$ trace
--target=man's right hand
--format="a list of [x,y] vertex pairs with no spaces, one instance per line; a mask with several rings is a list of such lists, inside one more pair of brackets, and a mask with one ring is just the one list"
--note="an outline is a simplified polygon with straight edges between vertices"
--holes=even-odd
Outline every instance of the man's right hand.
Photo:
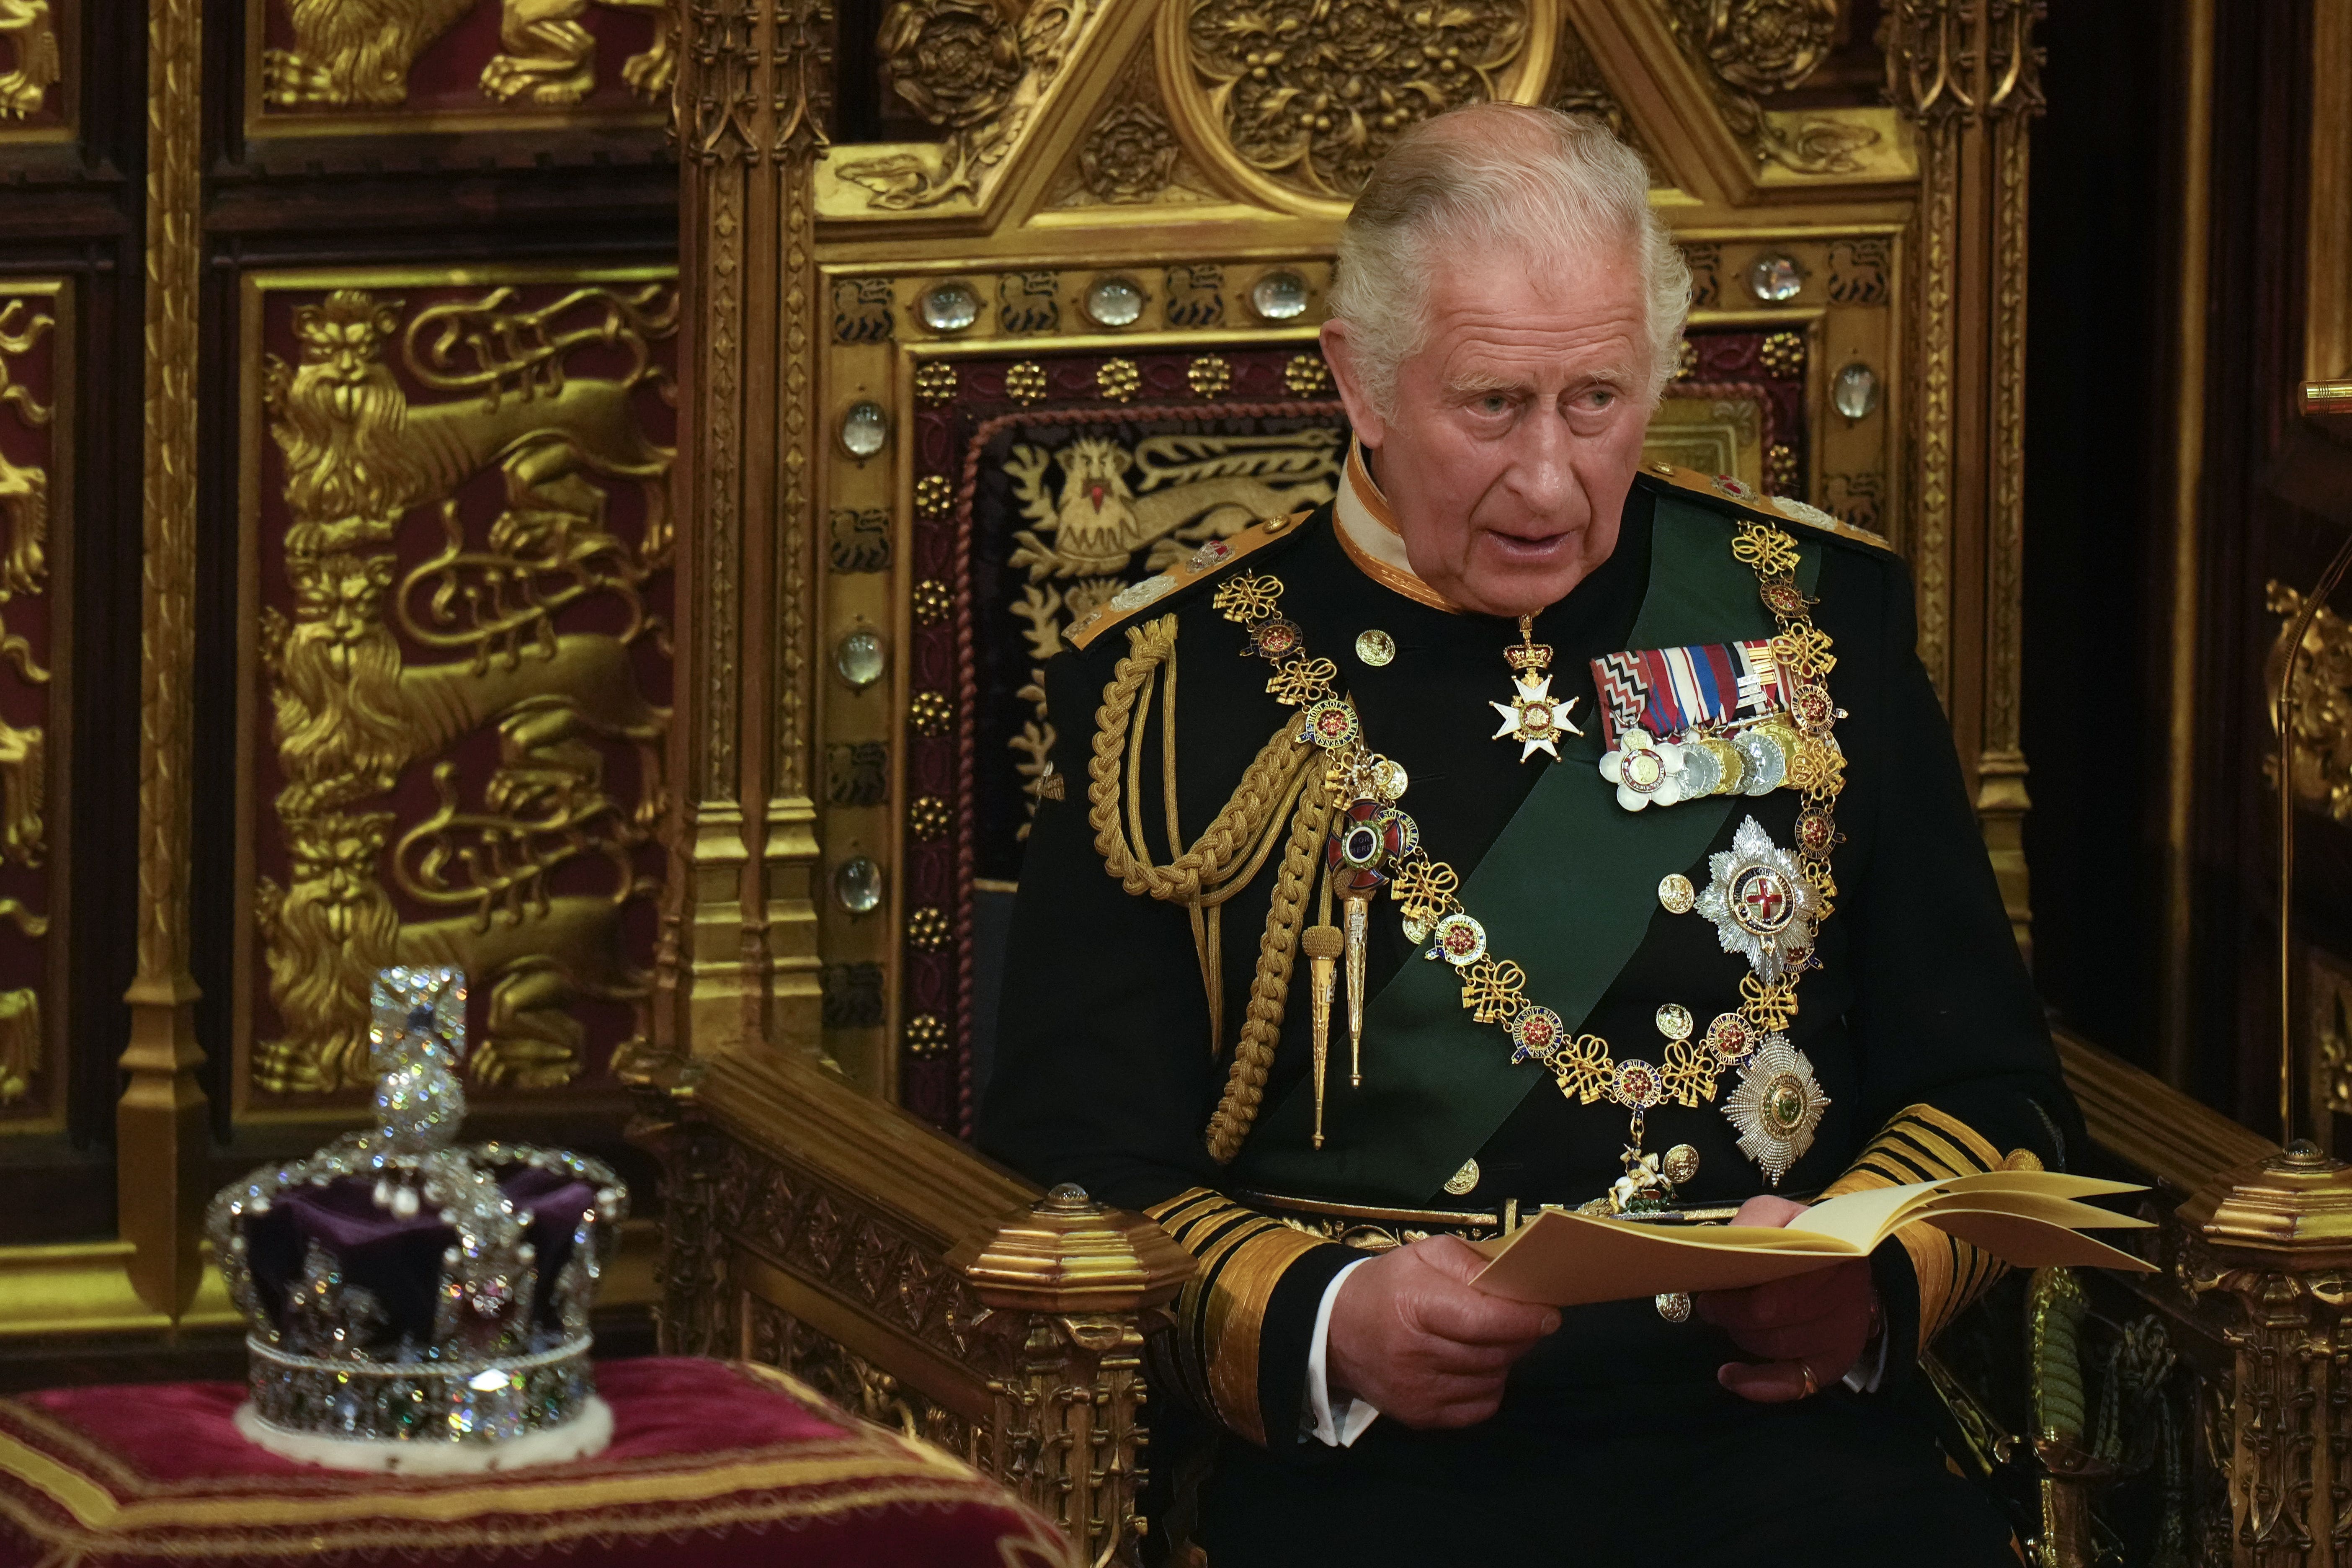
[[1508,1371],[1538,1340],[1558,1329],[1561,1317],[1554,1309],[1512,1301],[1480,1291],[1468,1282],[1487,1260],[1458,1237],[1441,1236],[1421,1240],[1381,1256],[1349,1273],[1333,1304],[1326,1348],[1327,1373],[1335,1396],[1360,1399],[1411,1428],[1443,1428],[1472,1426],[1493,1415],[1500,1402]]

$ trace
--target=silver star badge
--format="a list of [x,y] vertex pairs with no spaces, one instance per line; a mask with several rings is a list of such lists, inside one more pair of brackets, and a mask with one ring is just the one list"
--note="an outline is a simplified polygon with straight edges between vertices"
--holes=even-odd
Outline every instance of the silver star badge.
[[1816,1130],[1831,1101],[1813,1074],[1809,1059],[1783,1036],[1772,1035],[1760,1044],[1722,1110],[1739,1131],[1739,1149],[1760,1166],[1775,1187],[1785,1173],[1810,1148]]
[[1811,952],[1820,904],[1818,893],[1793,854],[1774,845],[1765,830],[1751,815],[1736,830],[1731,850],[1710,857],[1711,883],[1696,900],[1696,909],[1716,926],[1723,952],[1743,954],[1759,978],[1770,984],[1801,967]]
[[1492,739],[1512,739],[1522,744],[1521,763],[1525,763],[1539,749],[1559,761],[1556,741],[1562,732],[1580,736],[1584,733],[1569,717],[1579,698],[1555,699],[1550,695],[1551,675],[1523,674],[1514,679],[1515,695],[1510,702],[1489,701],[1503,721]]

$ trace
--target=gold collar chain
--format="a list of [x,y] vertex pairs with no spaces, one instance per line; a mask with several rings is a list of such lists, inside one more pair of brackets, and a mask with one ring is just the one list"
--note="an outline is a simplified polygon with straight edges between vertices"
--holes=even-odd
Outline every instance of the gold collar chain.
[[[1643,1152],[1645,1112],[1668,1100],[1689,1110],[1716,1100],[1722,1073],[1738,1067],[1743,1077],[1724,1111],[1740,1131],[1740,1146],[1775,1184],[1807,1148],[1828,1099],[1785,1033],[1797,1013],[1796,982],[1815,961],[1810,949],[1780,964],[1769,981],[1759,964],[1741,978],[1739,1008],[1716,1016],[1699,1039],[1689,1010],[1669,1003],[1656,1016],[1666,1046],[1661,1066],[1637,1058],[1616,1059],[1607,1040],[1589,1033],[1572,1038],[1559,1014],[1527,998],[1522,967],[1488,951],[1486,930],[1461,901],[1459,874],[1422,847],[1416,824],[1396,804],[1409,783],[1401,765],[1366,747],[1354,704],[1336,689],[1337,666],[1308,654],[1294,625],[1279,616],[1281,581],[1248,571],[1219,585],[1213,604],[1274,667],[1265,689],[1281,703],[1302,710],[1294,740],[1324,748],[1333,797],[1353,802],[1338,818],[1322,882],[1319,922],[1301,934],[1311,967],[1316,1147],[1321,1146],[1332,987],[1342,953],[1347,961],[1354,1083],[1360,1083],[1364,941],[1370,900],[1381,884],[1401,906],[1405,936],[1456,967],[1463,1005],[1478,1023],[1500,1026],[1514,1043],[1513,1060],[1535,1059],[1550,1070],[1562,1095],[1585,1105],[1607,1098],[1630,1114],[1624,1171],[1606,1207],[1661,1207],[1696,1169],[1696,1152],[1680,1144],[1662,1157]],[[1790,721],[1819,744],[1800,749],[1787,784],[1802,792],[1792,865],[1806,883],[1813,930],[1832,912],[1837,891],[1829,858],[1839,840],[1833,810],[1843,782],[1843,759],[1832,736],[1839,716],[1824,682],[1836,662],[1830,637],[1811,624],[1809,600],[1794,579],[1800,557],[1795,539],[1776,527],[1744,520],[1731,552],[1758,575],[1759,597],[1780,625],[1770,643],[1781,667],[1794,676]],[[1345,931],[1329,923],[1336,875],[1345,912]]]

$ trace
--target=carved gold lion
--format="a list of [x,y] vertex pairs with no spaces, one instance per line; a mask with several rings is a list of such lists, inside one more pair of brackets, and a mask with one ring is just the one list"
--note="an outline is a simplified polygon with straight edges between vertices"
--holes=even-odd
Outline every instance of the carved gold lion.
[[0,113],[14,118],[27,118],[38,112],[61,73],[60,49],[48,0],[0,0],[0,35],[9,38],[15,52],[14,68],[0,74]]
[[[263,612],[258,650],[270,684],[280,786],[274,803],[291,875],[258,884],[256,907],[269,989],[283,1032],[256,1048],[254,1081],[269,1092],[320,1093],[366,1082],[368,989],[377,969],[392,963],[449,964],[465,969],[488,996],[487,1028],[468,1068],[478,1081],[535,1088],[564,1083],[586,1068],[587,1030],[572,1010],[580,1002],[624,1002],[639,1015],[629,1053],[641,1047],[648,979],[624,953],[624,912],[653,890],[630,859],[661,810],[667,710],[643,695],[639,662],[662,638],[637,590],[668,562],[665,479],[673,451],[646,437],[635,401],[665,383],[648,345],[675,329],[675,300],[660,288],[625,293],[586,287],[530,310],[509,289],[418,310],[402,329],[402,307],[346,289],[294,313],[300,363],[268,363],[263,388],[289,516],[282,543],[293,613]],[[415,766],[430,762],[443,807],[410,826],[380,808]],[[438,508],[445,548],[404,570],[394,540],[404,517]],[[453,754],[481,736],[494,737],[498,760],[475,805],[464,801]],[[499,476],[506,506],[485,529],[460,518],[457,492],[488,474]],[[614,533],[605,507],[612,484],[635,485],[646,504],[635,539]],[[628,352],[631,367],[615,375],[570,374],[568,355],[586,347]],[[384,358],[396,341],[416,382],[471,395],[415,403]],[[602,747],[635,748],[634,790],[614,798]],[[592,599],[610,629],[558,631],[558,614]],[[618,869],[608,894],[569,868],[603,860]]]
[[321,1093],[370,1082],[368,997],[377,970],[394,964],[456,966],[489,993],[483,1037],[467,1058],[467,1073],[478,1082],[535,1088],[566,1083],[580,1071],[586,1031],[568,1009],[582,998],[625,1003],[636,1009],[636,1029],[620,1054],[642,1049],[651,975],[629,963],[621,947],[623,905],[606,895],[558,895],[507,917],[404,921],[379,879],[391,813],[328,813],[288,842],[291,874],[285,887],[266,877],[257,883],[256,910],[272,993],[285,1033],[258,1044],[252,1068],[255,1084],[269,1093]]
[[[293,48],[266,50],[262,60],[265,100],[282,108],[398,108],[408,100],[410,70],[423,51],[474,8],[478,0],[284,0],[284,11],[295,37]],[[592,0],[500,0],[500,51],[483,67],[479,88],[491,100],[557,107],[577,104],[594,88],[595,38],[582,23]],[[612,9],[650,13],[655,22],[651,45],[623,64],[623,80],[642,100],[656,101],[670,88],[676,72],[676,24],[672,0],[593,0]]]

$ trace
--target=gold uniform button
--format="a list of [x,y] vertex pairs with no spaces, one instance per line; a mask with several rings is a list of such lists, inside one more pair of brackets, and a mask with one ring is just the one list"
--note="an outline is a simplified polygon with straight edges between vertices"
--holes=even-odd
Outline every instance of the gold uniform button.
[[1355,642],[1355,653],[1360,661],[1369,667],[1377,668],[1385,667],[1392,661],[1397,652],[1395,642],[1389,633],[1379,629],[1369,629],[1360,634]]
[[1695,907],[1696,896],[1693,885],[1686,876],[1677,873],[1663,878],[1658,886],[1657,894],[1660,903],[1669,913],[1677,914],[1686,913]]
[[1457,1196],[1465,1195],[1474,1190],[1479,1182],[1481,1173],[1476,1160],[1473,1158],[1466,1161],[1444,1184],[1445,1193]]

